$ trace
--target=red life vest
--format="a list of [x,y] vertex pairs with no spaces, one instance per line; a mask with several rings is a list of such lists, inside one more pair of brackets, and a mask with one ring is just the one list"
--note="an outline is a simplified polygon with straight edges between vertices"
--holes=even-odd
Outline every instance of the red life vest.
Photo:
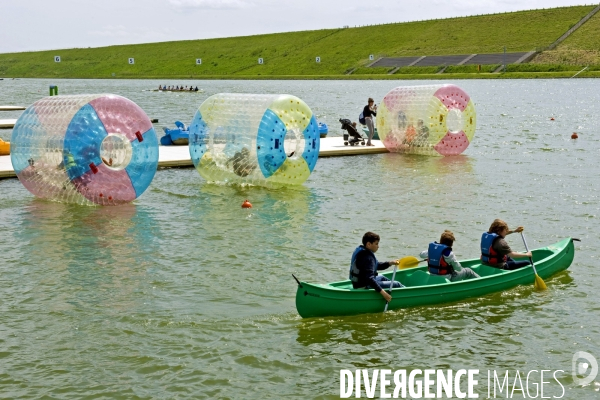
[[505,254],[502,258],[493,248],[493,243],[501,237],[495,233],[491,233],[483,232],[481,240],[481,253],[482,253],[480,258],[482,262],[492,265],[502,264],[507,261],[507,257]]
[[446,245],[435,242],[429,243],[428,252],[428,270],[430,274],[439,275],[443,275],[452,274],[454,271],[453,267],[445,261],[443,253],[449,248],[452,252],[452,248]]

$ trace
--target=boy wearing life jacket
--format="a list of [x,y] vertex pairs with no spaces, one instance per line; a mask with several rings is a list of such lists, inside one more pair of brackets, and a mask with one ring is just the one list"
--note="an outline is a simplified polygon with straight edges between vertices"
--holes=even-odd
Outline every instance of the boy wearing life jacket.
[[451,231],[445,230],[442,234],[439,243],[435,242],[430,243],[428,249],[420,253],[421,258],[427,259],[429,273],[433,275],[440,275],[453,282],[459,281],[467,279],[479,278],[480,276],[470,268],[463,268],[456,258],[452,250],[452,246],[455,238]]
[[372,232],[366,232],[362,239],[362,244],[356,248],[352,255],[349,277],[355,289],[360,288],[373,289],[382,295],[387,302],[391,301],[391,295],[381,288],[399,288],[404,286],[399,281],[392,281],[382,275],[378,275],[377,271],[386,269],[391,265],[398,265],[399,261],[395,260],[384,262],[378,262],[374,253],[378,251],[379,246],[380,236]]
[[514,230],[509,230],[507,223],[500,219],[495,219],[491,225],[488,232],[483,232],[481,240],[481,260],[484,265],[506,270],[514,270],[531,264],[528,260],[519,261],[515,261],[513,257],[519,258],[532,256],[531,252],[523,253],[513,252],[505,240],[506,235],[516,232],[523,232],[523,226],[518,227]]

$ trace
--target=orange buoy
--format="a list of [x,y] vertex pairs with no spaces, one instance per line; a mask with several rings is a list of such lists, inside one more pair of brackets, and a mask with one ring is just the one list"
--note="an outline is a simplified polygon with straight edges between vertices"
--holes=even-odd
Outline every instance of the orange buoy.
[[252,204],[246,199],[243,203],[241,207],[244,208],[252,208]]
[[556,119],[553,117],[551,117],[550,120],[553,121]]
[[571,139],[576,139],[578,138],[578,134],[575,132],[573,132],[571,136]]

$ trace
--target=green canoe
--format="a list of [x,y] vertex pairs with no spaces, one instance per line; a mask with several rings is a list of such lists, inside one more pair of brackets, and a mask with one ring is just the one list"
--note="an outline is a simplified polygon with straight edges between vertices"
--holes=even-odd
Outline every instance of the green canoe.
[[[388,307],[389,310],[403,308],[452,302],[505,290],[521,285],[533,285],[535,277],[532,267],[525,267],[510,272],[482,265],[479,259],[461,261],[461,266],[471,268],[481,276],[480,278],[455,282],[451,282],[441,276],[429,275],[426,266],[417,268],[398,270],[395,278],[408,287],[393,289],[392,294],[393,298]],[[385,306],[385,302],[381,295],[372,289],[353,289],[349,280],[325,284],[313,284],[299,281],[296,297],[296,308],[302,318],[351,315],[382,312]],[[544,248],[532,250],[533,259],[539,276],[544,279],[569,267],[574,257],[573,238],[567,238],[559,242]],[[392,267],[390,271],[383,274],[391,280]]]

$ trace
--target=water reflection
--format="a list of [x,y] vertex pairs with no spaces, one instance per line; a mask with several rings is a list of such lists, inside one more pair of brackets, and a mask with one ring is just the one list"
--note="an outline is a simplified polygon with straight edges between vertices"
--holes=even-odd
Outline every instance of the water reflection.
[[[203,184],[197,187],[195,195],[179,200],[178,205],[182,210],[170,213],[168,222],[176,231],[172,237],[178,240],[168,264],[177,264],[177,270],[184,269],[189,271],[191,277],[196,280],[192,290],[200,291],[210,299],[220,298],[205,309],[207,313],[218,315],[223,312],[239,315],[280,311],[285,298],[278,293],[282,284],[291,280],[290,271],[304,266],[306,258],[314,249],[315,241],[310,227],[314,226],[314,218],[321,205],[315,190],[301,186],[274,190],[261,187],[233,185]],[[216,294],[235,284],[235,296],[230,296],[224,301]],[[240,206],[248,198],[254,208],[244,209]]]
[[[285,187],[274,189],[250,186],[205,184],[199,189],[202,196],[202,204],[193,208],[194,218],[199,218],[203,226],[213,227],[213,231],[234,230],[248,239],[253,238],[261,240],[270,239],[275,239],[281,244],[293,242],[304,241],[304,228],[309,218],[319,210],[320,206],[315,190],[303,186]],[[251,209],[242,209],[241,205],[247,198],[253,206]]]
[[464,339],[466,334],[474,342],[478,342],[487,348],[495,348],[499,335],[507,337],[520,335],[522,327],[509,324],[510,319],[523,312],[534,312],[555,301],[552,295],[534,291],[533,284],[528,286],[522,286],[509,290],[463,301],[428,307],[417,307],[373,314],[365,314],[346,317],[302,319],[297,326],[297,342],[307,347],[326,343],[337,346],[363,346],[372,350],[390,345],[390,341],[396,342],[395,347],[409,340],[414,351],[422,347],[425,352],[425,347],[443,337],[448,341]]
[[[124,298],[131,302],[131,292],[136,290],[136,283],[146,274],[146,270],[154,265],[154,258],[156,254],[155,225],[152,215],[141,207],[131,204],[115,207],[87,207],[70,204],[52,202],[35,198],[26,206],[20,229],[15,231],[18,241],[33,244],[22,257],[30,267],[31,276],[40,278],[39,284],[48,285],[49,290],[55,290],[69,297],[73,296],[68,302],[102,304],[106,306],[114,307]],[[57,290],[56,285],[61,287]]]
[[420,175],[429,175],[447,178],[447,175],[452,175],[453,178],[472,177],[473,169],[473,159],[466,155],[461,155],[445,157],[430,157],[418,155],[400,155],[391,153],[379,158],[382,171],[388,171],[394,174],[406,175],[408,171],[419,172]]
[[324,344],[348,347],[354,346],[358,349],[361,345],[366,347],[378,344],[383,344],[390,339],[385,337],[385,325],[381,323],[383,320],[382,314],[370,314],[359,316],[347,317],[342,320],[338,319],[321,319],[323,318],[303,320],[297,325],[298,333],[296,341],[305,346],[311,346],[317,344]]

